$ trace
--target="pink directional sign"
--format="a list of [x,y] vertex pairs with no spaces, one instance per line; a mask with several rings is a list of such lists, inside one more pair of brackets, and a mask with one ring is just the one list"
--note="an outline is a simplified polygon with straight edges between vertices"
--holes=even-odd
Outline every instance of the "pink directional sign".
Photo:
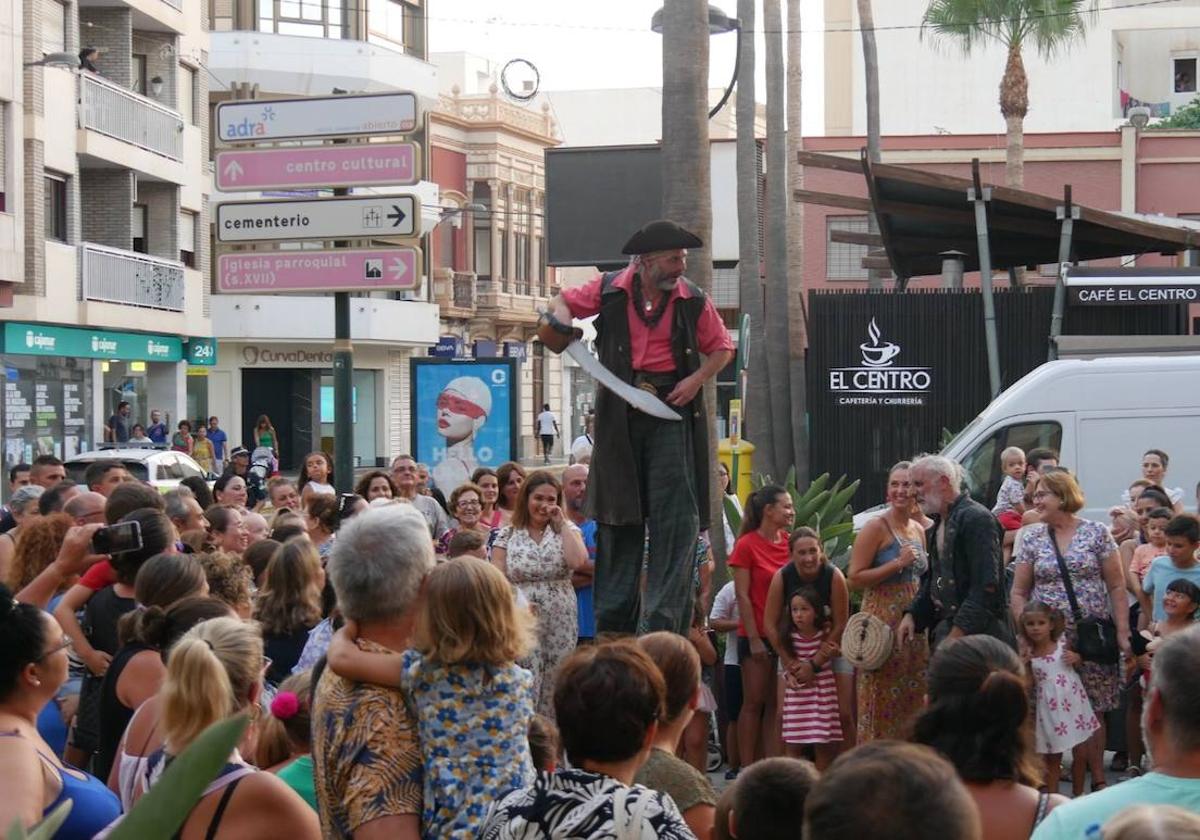
[[350,249],[229,253],[218,256],[218,291],[222,293],[246,293],[390,290],[412,290],[419,285],[421,273],[421,252],[418,248],[400,247],[381,249]]
[[216,154],[216,187],[223,191],[245,191],[310,187],[336,187],[415,184],[419,179],[419,147],[413,143],[393,143],[221,151]]

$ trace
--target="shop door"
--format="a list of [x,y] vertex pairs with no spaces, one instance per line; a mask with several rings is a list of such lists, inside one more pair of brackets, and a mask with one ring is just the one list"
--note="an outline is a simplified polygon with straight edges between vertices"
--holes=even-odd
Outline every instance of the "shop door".
[[314,371],[306,369],[296,370],[273,369],[269,370],[242,370],[242,399],[243,441],[252,452],[254,443],[253,431],[258,417],[264,413],[269,417],[279,437],[280,471],[298,470],[305,456],[313,447],[313,407]]

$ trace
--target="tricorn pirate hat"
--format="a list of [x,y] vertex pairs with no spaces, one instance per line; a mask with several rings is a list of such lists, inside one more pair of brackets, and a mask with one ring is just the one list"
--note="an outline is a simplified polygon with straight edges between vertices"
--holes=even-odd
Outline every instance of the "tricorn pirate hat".
[[635,233],[623,246],[622,253],[626,255],[642,255],[662,251],[692,248],[702,248],[705,244],[698,236],[670,220],[657,220],[647,224]]

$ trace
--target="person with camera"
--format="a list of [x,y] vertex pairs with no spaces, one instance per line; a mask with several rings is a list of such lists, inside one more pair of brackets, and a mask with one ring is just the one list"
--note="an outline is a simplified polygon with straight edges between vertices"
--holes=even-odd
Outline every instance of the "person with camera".
[[1070,472],[1058,471],[1040,475],[1033,487],[1033,501],[1041,522],[1030,526],[1014,559],[1015,569],[1011,608],[1017,617],[1031,598],[1060,611],[1065,616],[1068,645],[1084,659],[1078,671],[1089,700],[1102,725],[1089,742],[1088,757],[1093,791],[1104,788],[1103,751],[1106,737],[1104,713],[1119,707],[1123,664],[1132,664],[1125,579],[1117,547],[1106,525],[1076,516],[1085,504],[1083,492]]

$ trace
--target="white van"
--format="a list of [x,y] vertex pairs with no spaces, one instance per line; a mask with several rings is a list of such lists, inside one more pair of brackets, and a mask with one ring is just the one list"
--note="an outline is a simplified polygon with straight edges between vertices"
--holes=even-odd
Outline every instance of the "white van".
[[1200,355],[1174,356],[1139,356],[1057,360],[1040,366],[1009,387],[951,441],[942,454],[962,464],[972,496],[991,509],[1001,482],[1000,453],[1010,445],[1026,450],[1045,446],[1060,452],[1060,463],[1076,474],[1086,495],[1086,506],[1080,516],[1108,523],[1107,509],[1118,503],[1131,482],[1141,477],[1142,454],[1150,448],[1161,449],[1171,457],[1164,485],[1184,488],[1183,504],[1194,511],[1196,486],[1200,478]]

